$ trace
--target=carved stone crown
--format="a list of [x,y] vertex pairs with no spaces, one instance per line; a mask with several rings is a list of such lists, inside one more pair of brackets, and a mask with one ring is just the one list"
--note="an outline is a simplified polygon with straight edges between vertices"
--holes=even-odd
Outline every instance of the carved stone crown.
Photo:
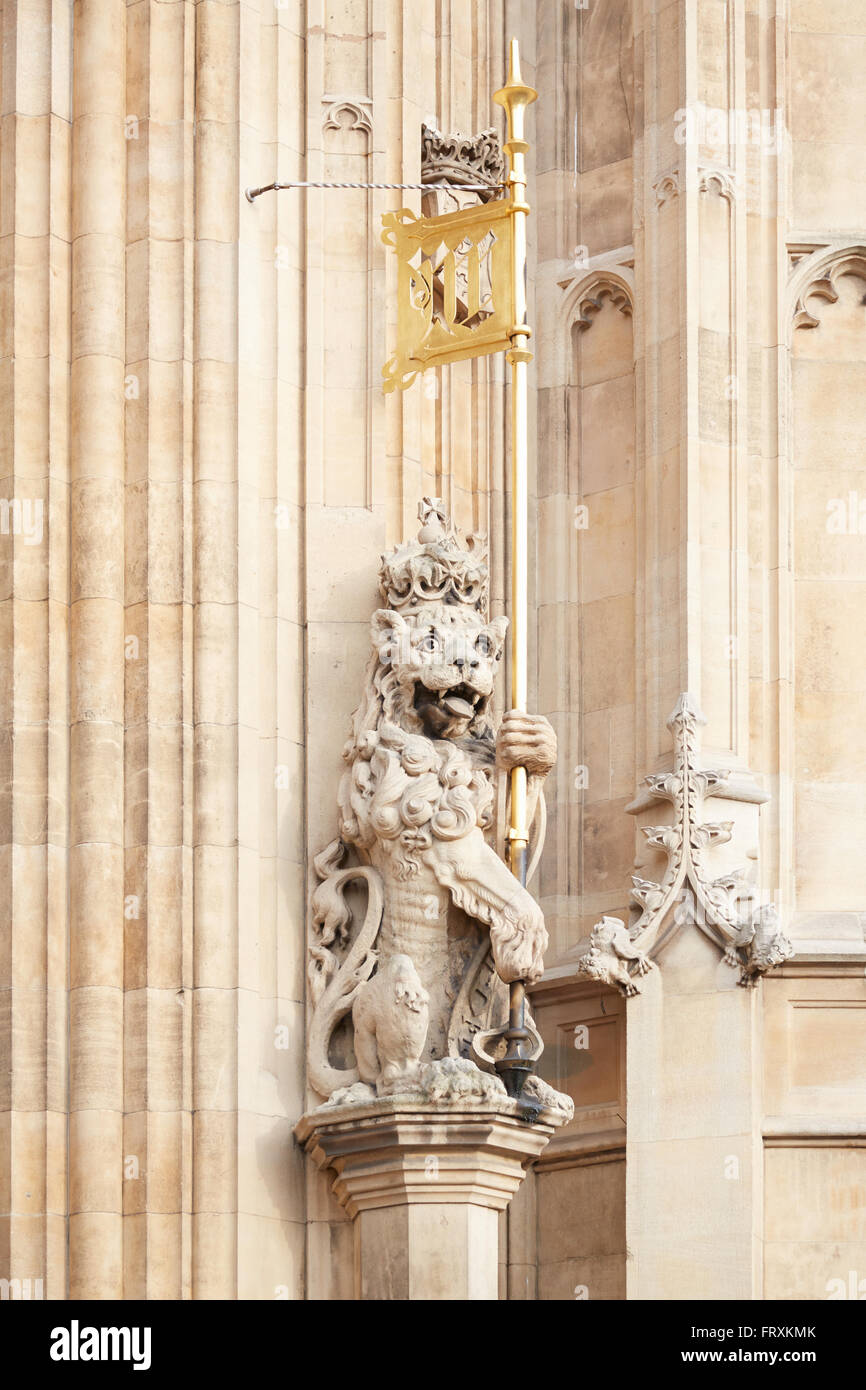
[[465,604],[481,612],[486,612],[488,593],[488,552],[484,539],[476,534],[468,535],[466,549],[462,546],[440,499],[425,497],[419,505],[418,513],[421,524],[417,538],[402,544],[383,557],[379,571],[380,591],[385,602],[394,610],[415,610],[427,603]]
[[490,184],[490,193],[479,193],[483,202],[495,194],[504,177],[504,159],[498,135],[494,128],[489,128],[473,136],[464,136],[459,133],[446,135],[424,123],[422,127],[422,150],[421,175],[423,183],[447,182],[455,185],[479,183]]

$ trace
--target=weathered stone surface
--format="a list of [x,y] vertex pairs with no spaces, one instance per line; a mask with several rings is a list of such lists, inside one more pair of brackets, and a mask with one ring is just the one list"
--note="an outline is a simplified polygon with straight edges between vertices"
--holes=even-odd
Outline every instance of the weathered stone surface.
[[[493,690],[507,626],[502,618],[487,622],[488,576],[486,549],[475,535],[463,549],[436,499],[421,502],[419,535],[382,558],[379,589],[388,606],[375,611],[371,625],[373,653],[344,758],[348,766],[340,787],[340,838],[314,861],[320,882],[311,902],[310,988],[313,1005],[307,1054],[309,1083],[323,1095],[346,1094],[359,1080],[382,1094],[401,1093],[419,1081],[421,1062],[469,1054],[474,1034],[488,1029],[497,1000],[492,971],[503,983],[540,978],[547,935],[538,905],[510,872],[484,834],[495,832],[493,768],[527,767],[531,817],[556,751],[555,735],[545,718],[510,712],[494,736]],[[333,1033],[350,1012],[356,1067],[334,1068],[329,1059]],[[354,930],[346,888],[361,880],[368,899],[363,922]],[[358,866],[343,863],[347,847],[354,848]]]
[[[4,5],[0,166],[0,1278],[41,1280],[46,1298],[352,1298],[353,1224],[289,1132],[323,1097],[307,1085],[304,1030],[310,865],[333,836],[347,724],[364,686],[378,557],[411,536],[417,497],[440,493],[461,530],[490,536],[490,618],[499,623],[509,588],[508,371],[502,356],[457,363],[386,399],[378,385],[394,336],[395,273],[377,238],[382,212],[425,206],[421,190],[284,191],[247,202],[244,186],[289,179],[410,183],[463,166],[496,178],[495,141],[448,149],[448,133],[486,131],[503,73],[506,24],[517,22],[526,77],[542,94],[529,114],[530,217],[530,703],[557,733],[545,851],[532,889],[550,939],[546,975],[533,988],[548,1080],[577,1105],[506,1213],[457,1204],[440,1250],[432,1202],[367,1212],[373,1253],[397,1238],[413,1260],[365,1265],[368,1297],[393,1297],[429,1268],[431,1296],[493,1297],[496,1254],[509,1297],[862,1297],[863,982],[866,905],[866,687],[863,441],[866,424],[862,143],[866,28],[861,0],[792,0],[787,7],[672,3],[463,0],[419,3],[56,0]],[[665,880],[665,854],[640,831],[669,819],[656,805],[624,814],[637,785],[674,774],[666,717],[686,689],[708,718],[695,774],[724,768],[768,802],[717,794],[713,880],[743,867],[764,909],[749,940],[724,941],[683,920],[639,978],[608,924],[598,971],[642,992],[628,999],[573,967],[596,922],[626,917],[631,874],[647,901]],[[390,977],[428,1017],[417,1077],[386,1082],[420,1088],[448,996],[432,965],[412,977],[393,951]],[[420,927],[468,956],[483,939],[437,880]],[[493,1077],[439,1066],[428,1078],[440,1106],[488,1104]],[[764,976],[773,909],[797,953]],[[349,1064],[348,1039],[337,1036],[330,1061]]]

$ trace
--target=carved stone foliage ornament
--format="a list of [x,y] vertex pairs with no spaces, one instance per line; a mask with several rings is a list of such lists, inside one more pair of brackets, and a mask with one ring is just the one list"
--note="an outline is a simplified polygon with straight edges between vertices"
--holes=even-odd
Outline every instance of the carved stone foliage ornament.
[[[313,894],[309,981],[313,1009],[308,1038],[308,1072],[311,1086],[334,1103],[368,1102],[372,1095],[411,1095],[431,1101],[505,1094],[503,1085],[472,1041],[496,1020],[505,990],[497,983],[540,978],[547,937],[541,910],[488,840],[494,828],[494,771],[518,762],[529,770],[530,795],[536,804],[543,779],[556,757],[554,732],[541,716],[507,714],[496,737],[492,706],[495,674],[504,648],[507,620],[485,618],[488,582],[486,548],[478,536],[461,545],[437,499],[423,499],[419,536],[383,557],[379,578],[383,602],[371,621],[372,654],[344,756],[346,767],[339,790],[340,836],[314,860],[320,884]],[[358,889],[366,890],[366,908],[358,924]],[[543,1084],[529,1080],[527,1096]]]
[[[667,722],[674,739],[674,770],[645,777],[643,785],[654,799],[670,802],[674,810],[672,823],[642,827],[647,842],[662,852],[668,863],[659,883],[633,875],[631,895],[633,919],[628,929],[620,919],[605,917],[592,929],[589,949],[581,959],[579,970],[593,978],[615,986],[626,996],[639,993],[638,977],[654,967],[651,958],[685,922],[695,923],[723,952],[729,964],[740,967],[739,984],[753,985],[759,976],[791,956],[794,948],[778,924],[775,906],[757,903],[755,887],[740,869],[714,878],[707,862],[707,850],[730,841],[733,823],[705,818],[706,803],[711,797],[729,794],[729,772],[698,768],[699,727],[707,722],[691,696],[683,693]],[[636,801],[627,810],[642,809]]]

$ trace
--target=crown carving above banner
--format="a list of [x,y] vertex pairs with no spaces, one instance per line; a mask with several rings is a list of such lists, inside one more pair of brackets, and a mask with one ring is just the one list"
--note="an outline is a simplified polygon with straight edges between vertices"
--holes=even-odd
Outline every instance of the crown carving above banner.
[[488,595],[488,553],[486,541],[477,534],[468,535],[464,549],[443,507],[441,499],[425,497],[419,505],[418,514],[421,525],[417,538],[404,543],[382,558],[379,574],[380,590],[384,601],[394,610],[414,610],[429,603],[464,604],[482,612],[486,610]]
[[456,185],[490,183],[490,192],[477,192],[479,199],[485,201],[492,196],[502,184],[505,170],[504,158],[498,134],[492,126],[473,136],[465,136],[459,133],[445,134],[425,123],[422,127],[421,179],[423,183],[447,182]]

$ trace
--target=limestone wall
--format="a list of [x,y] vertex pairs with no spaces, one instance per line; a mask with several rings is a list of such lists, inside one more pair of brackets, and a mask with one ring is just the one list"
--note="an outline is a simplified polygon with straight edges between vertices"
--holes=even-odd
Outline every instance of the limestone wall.
[[[549,331],[539,339],[539,559],[540,705],[556,721],[565,755],[556,772],[551,850],[542,869],[542,899],[561,957],[535,998],[548,1042],[547,1077],[574,1093],[578,1114],[536,1184],[537,1296],[618,1297],[621,1277],[630,1297],[824,1297],[862,1263],[864,1077],[853,1058],[863,1001],[862,777],[858,707],[864,565],[857,479],[864,353],[862,232],[850,145],[859,107],[844,96],[861,53],[863,25],[855,6],[708,4],[539,7],[539,83],[556,91],[546,122],[539,110],[539,204],[547,213],[536,273]],[[666,715],[687,688],[707,715],[700,765],[733,770],[741,791],[716,812],[733,820],[730,867],[745,865],[764,901],[776,903],[798,955],[747,1002],[690,918],[659,956],[660,971],[626,1007],[625,1150],[598,1117],[599,1087],[613,1098],[610,1043],[594,1029],[578,1040],[587,987],[574,984],[575,945],[603,911],[622,916],[631,873],[656,880],[664,863],[639,832],[666,815],[659,803],[640,806],[637,829],[623,813],[644,774],[672,765]],[[609,1202],[625,1152],[625,1232],[594,1218]],[[515,1200],[515,1290],[525,1287],[521,1217],[530,1197]],[[567,1222],[545,1223],[544,1201],[558,1202]],[[756,816],[757,787],[773,797]]]
[[[0,1207],[0,1277],[42,1280],[46,1298],[351,1298],[352,1225],[290,1136],[305,1106],[306,908],[314,857],[333,837],[342,745],[363,677],[379,553],[411,533],[420,496],[441,495],[461,528],[490,534],[494,612],[505,611],[508,582],[507,378],[501,357],[458,363],[386,398],[379,377],[396,329],[396,269],[378,240],[382,212],[421,205],[420,192],[294,190],[247,200],[243,189],[276,180],[418,182],[421,121],[470,134],[502,119],[489,97],[504,77],[506,36],[520,35],[525,75],[542,93],[530,116],[530,226],[532,615],[531,703],[554,722],[561,746],[538,890],[551,932],[550,973],[534,1000],[548,1046],[543,1074],[573,1095],[579,1111],[501,1221],[502,1297],[687,1296],[696,1238],[709,1253],[699,1291],[736,1297],[827,1297],[827,1281],[866,1268],[863,1171],[864,745],[862,441],[866,363],[866,227],[860,153],[864,22],[858,0],[403,0],[3,0],[0,81]],[[630,876],[659,868],[627,807],[645,775],[671,766],[667,715],[688,689],[707,714],[702,760],[773,796],[760,812],[750,790],[724,804],[737,855],[790,929],[799,956],[751,994],[720,987],[717,949],[684,928],[637,1004],[577,976],[574,952],[601,913],[626,916]],[[681,1249],[666,1246],[671,1197],[684,1172]]]
[[503,607],[504,363],[470,363],[386,404],[378,386],[393,309],[393,276],[378,238],[381,213],[421,195],[286,193],[247,203],[243,188],[284,178],[418,181],[422,118],[472,131],[490,120],[489,92],[502,80],[505,22],[502,3],[286,0],[240,3],[176,0],[12,0],[3,6],[2,159],[4,495],[43,513],[43,534],[2,535],[3,759],[3,1275],[43,1280],[46,1297],[297,1297],[344,1294],[352,1275],[341,1212],[307,1176],[289,1132],[303,1109],[306,862],[332,838],[339,756],[365,660],[378,552],[404,534],[422,493],[442,493],[462,526],[494,532],[497,605]]

